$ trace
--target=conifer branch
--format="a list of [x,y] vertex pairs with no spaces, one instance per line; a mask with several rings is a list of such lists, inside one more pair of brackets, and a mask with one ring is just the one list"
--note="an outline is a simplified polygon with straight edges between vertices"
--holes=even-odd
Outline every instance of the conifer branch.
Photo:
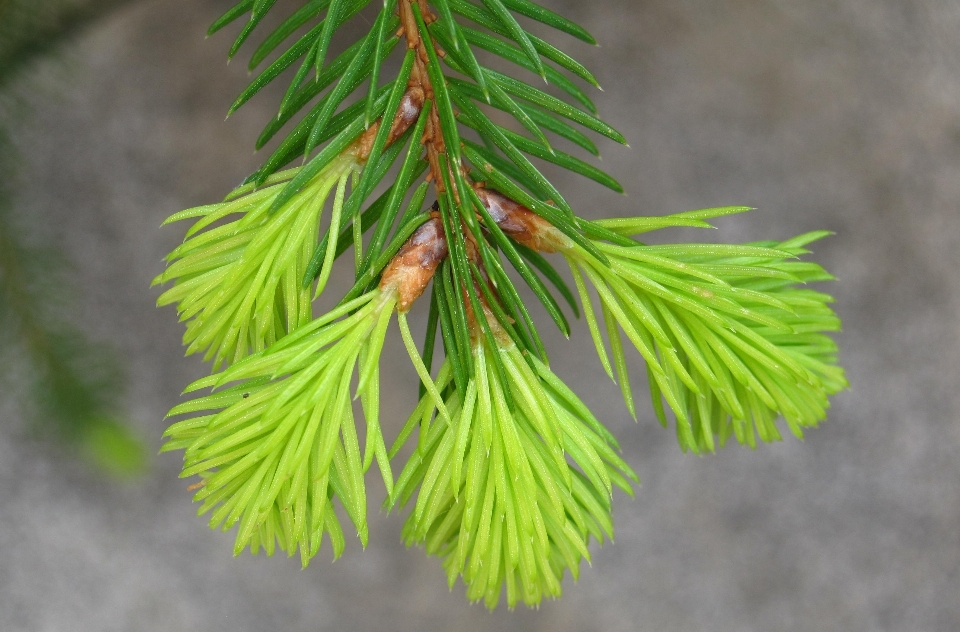
[[[387,507],[413,504],[403,536],[443,558],[451,585],[462,576],[469,597],[495,607],[504,588],[509,607],[560,595],[563,575],[589,556],[589,541],[613,537],[612,491],[636,481],[613,436],[551,369],[537,324],[508,271],[512,266],[565,336],[572,332],[562,304],[584,319],[606,373],[621,384],[627,410],[637,416],[622,333],[645,361],[655,415],[666,425],[671,410],[682,450],[712,452],[731,436],[748,445],[779,439],[779,416],[796,436],[824,419],[830,396],[847,386],[829,333],[840,328],[828,296],[799,285],[832,278],[817,265],[796,260],[822,232],[783,241],[730,246],[703,244],[649,246],[633,239],[638,233],[679,226],[708,226],[705,220],[748,210],[739,206],[670,215],[585,221],[534,163],[548,162],[622,193],[621,184],[588,161],[554,147],[564,141],[597,155],[584,129],[625,144],[624,136],[604,122],[578,81],[598,86],[592,74],[566,53],[527,31],[516,16],[537,21],[581,40],[594,42],[583,28],[527,0],[387,0],[367,33],[339,54],[331,50],[333,34],[370,0],[310,0],[265,38],[251,57],[251,69],[261,64],[299,29],[314,24],[260,73],[230,108],[234,111],[295,63],[301,63],[278,111],[256,143],[259,148],[313,103],[260,168],[222,203],[185,211],[167,221],[199,217],[158,282],[173,282],[160,303],[176,303],[186,324],[188,352],[204,351],[220,372],[189,387],[221,389],[173,408],[171,415],[202,413],[170,426],[165,450],[185,450],[184,476],[201,475],[203,511],[214,511],[211,526],[240,524],[235,549],[299,551],[305,565],[327,532],[339,556],[345,543],[332,501],[336,498],[366,544],[365,472],[376,458],[388,492]],[[420,383],[420,400],[388,453],[379,415],[379,357],[393,312]],[[311,300],[324,290],[336,260],[352,247],[355,285],[332,311],[314,318]],[[229,51],[232,57],[258,27],[272,3],[242,0],[210,28],[212,33],[249,12],[249,19]],[[494,56],[559,87],[564,99],[483,64]],[[406,317],[424,293],[430,297],[427,337],[419,351]],[[368,428],[362,455],[349,398],[354,373]],[[417,445],[395,482],[390,462],[418,430]],[[404,54],[398,75],[379,87],[385,59],[398,47]],[[490,107],[513,116],[522,134],[493,122]],[[560,254],[570,267],[575,292],[546,255]],[[278,171],[301,155],[304,166]],[[321,217],[332,195],[330,221]]]

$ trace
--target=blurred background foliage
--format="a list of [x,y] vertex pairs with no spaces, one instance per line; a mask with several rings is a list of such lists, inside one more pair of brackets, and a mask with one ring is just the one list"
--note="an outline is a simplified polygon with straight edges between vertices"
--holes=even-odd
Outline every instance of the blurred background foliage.
[[0,292],[0,399],[13,398],[31,424],[27,431],[41,438],[58,443],[62,449],[80,457],[105,472],[124,478],[144,471],[147,461],[143,444],[124,422],[121,403],[123,375],[117,359],[107,345],[89,340],[71,321],[70,266],[54,243],[39,243],[32,229],[39,218],[17,213],[17,153],[8,136],[15,125],[30,125],[28,108],[22,105],[23,90],[29,90],[30,82],[14,81],[26,75],[32,62],[41,56],[56,55],[59,46],[93,20],[121,4],[125,0],[0,0],[0,174]]

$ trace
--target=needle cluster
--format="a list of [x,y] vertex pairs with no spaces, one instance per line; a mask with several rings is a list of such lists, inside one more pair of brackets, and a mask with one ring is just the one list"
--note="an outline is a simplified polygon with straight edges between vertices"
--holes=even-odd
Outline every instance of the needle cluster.
[[[514,279],[521,279],[564,335],[571,335],[568,315],[583,316],[604,370],[621,385],[627,410],[636,417],[623,335],[645,362],[654,413],[665,426],[672,415],[682,450],[712,452],[732,437],[749,446],[781,438],[778,419],[797,437],[825,418],[830,396],[847,386],[829,333],[840,328],[828,296],[803,285],[832,278],[819,265],[798,260],[823,233],[815,232],[782,241],[736,245],[690,244],[650,246],[635,239],[640,233],[677,226],[708,226],[705,220],[750,209],[729,207],[671,215],[590,221],[580,218],[533,161],[551,163],[622,193],[620,183],[587,161],[598,152],[587,131],[625,144],[622,135],[600,119],[584,87],[599,87],[592,74],[566,53],[524,27],[531,20],[593,44],[586,30],[530,0],[385,0],[309,0],[266,36],[250,58],[251,70],[272,59],[229,109],[234,111],[290,68],[294,74],[277,112],[256,142],[259,149],[287,129],[261,167],[221,203],[181,212],[173,220],[199,218],[156,282],[173,284],[159,301],[176,305],[187,328],[184,344],[213,362],[215,373],[187,390],[216,389],[172,409],[170,415],[189,415],[168,428],[166,450],[184,450],[183,476],[200,476],[196,498],[215,526],[238,527],[235,551],[279,548],[308,562],[328,533],[336,557],[346,544],[339,515],[346,514],[364,545],[367,540],[365,474],[375,459],[386,487],[388,508],[411,505],[403,537],[442,558],[451,586],[462,577],[469,597],[495,607],[505,590],[508,606],[559,597],[565,572],[576,578],[591,541],[613,538],[613,488],[631,494],[636,477],[620,455],[616,439],[552,370],[538,326]],[[379,357],[393,314],[420,384],[420,401],[388,451],[380,422]],[[355,284],[331,311],[316,318],[311,308],[340,256],[352,250]],[[273,0],[242,0],[211,26],[212,33],[248,15],[229,53],[233,57],[274,7]],[[373,24],[359,40],[334,53],[333,36],[361,12]],[[422,296],[429,299],[426,338],[418,347],[406,317]],[[400,70],[384,83],[384,62],[399,48]],[[412,443],[411,453],[395,483],[391,463]],[[535,76],[533,83],[490,68],[489,62]],[[360,399],[365,426],[363,450],[352,400]],[[569,265],[572,288],[548,255]],[[279,171],[301,156],[302,166]]]

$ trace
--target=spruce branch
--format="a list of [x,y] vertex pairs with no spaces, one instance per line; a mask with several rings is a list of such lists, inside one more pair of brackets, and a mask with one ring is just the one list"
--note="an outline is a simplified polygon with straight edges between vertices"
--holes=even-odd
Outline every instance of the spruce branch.
[[[405,540],[443,558],[449,581],[464,580],[468,597],[495,608],[505,588],[508,606],[559,596],[566,571],[576,578],[591,541],[613,537],[612,488],[631,493],[636,477],[621,456],[615,438],[551,369],[542,336],[510,273],[512,267],[565,335],[573,333],[565,309],[584,319],[605,371],[621,385],[626,408],[636,417],[623,334],[645,361],[655,414],[666,426],[668,403],[682,450],[711,452],[734,436],[745,445],[780,439],[779,416],[796,436],[824,420],[831,396],[847,386],[829,333],[840,328],[827,295],[800,286],[833,278],[818,265],[798,260],[825,233],[813,232],[787,240],[738,245],[688,244],[649,246],[634,239],[644,232],[674,227],[707,227],[707,220],[748,210],[734,206],[666,216],[584,220],[535,164],[548,162],[621,193],[623,186],[587,160],[554,147],[560,141],[597,156],[589,131],[625,144],[624,137],[601,119],[579,81],[598,87],[593,75],[566,53],[527,31],[518,18],[534,20],[589,43],[594,40],[583,28],[528,0],[386,0],[366,33],[339,53],[331,49],[335,32],[370,4],[369,0],[310,0],[266,36],[251,56],[251,70],[276,55],[229,109],[234,112],[287,69],[297,67],[278,110],[257,141],[258,148],[288,129],[264,164],[222,203],[181,212],[167,221],[199,217],[157,282],[174,282],[159,302],[178,303],[189,353],[203,350],[218,372],[187,389],[217,388],[170,411],[191,417],[171,425],[164,450],[184,450],[184,476],[200,475],[201,512],[212,511],[211,527],[239,525],[235,549],[299,551],[305,565],[329,533],[336,557],[346,545],[332,499],[338,498],[364,545],[367,540],[365,473],[375,458],[387,489],[387,508],[413,504],[404,529]],[[379,357],[393,313],[420,384],[419,402],[388,452],[380,424]],[[330,312],[314,318],[311,300],[324,291],[336,260],[352,248],[355,284]],[[211,32],[250,14],[229,52],[232,58],[258,28],[273,2],[243,0],[212,25]],[[421,351],[413,337],[406,316],[423,294],[429,295],[428,329]],[[483,64],[491,58],[507,62],[557,87],[562,98]],[[368,432],[361,452],[350,393],[360,398]],[[395,483],[390,462],[417,433],[416,445]],[[401,69],[381,87],[385,61],[399,47]],[[572,273],[572,288],[547,256],[559,253]],[[515,119],[515,130],[493,122],[491,108]],[[329,223],[320,219],[331,194],[334,198]],[[308,30],[280,53],[281,46],[303,28]],[[303,166],[280,171],[300,156]]]

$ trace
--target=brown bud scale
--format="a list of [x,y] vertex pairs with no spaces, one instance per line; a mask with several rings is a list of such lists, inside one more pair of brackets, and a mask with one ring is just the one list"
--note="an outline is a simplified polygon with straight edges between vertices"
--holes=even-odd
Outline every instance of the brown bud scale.
[[387,145],[391,145],[411,127],[415,124],[422,110],[425,99],[425,94],[423,89],[418,86],[410,86],[402,98],[397,114],[394,119],[390,132],[388,136]]
[[396,291],[398,295],[397,309],[401,312],[406,312],[423,293],[434,275],[438,266],[448,254],[448,247],[440,216],[434,216],[416,230],[386,267],[381,277],[380,288],[383,292]]
[[[411,127],[416,123],[422,109],[425,99],[425,95],[423,89],[417,86],[410,86],[402,98],[396,115],[392,123],[386,143],[387,148],[395,142]],[[369,157],[382,121],[378,119],[358,138],[354,145],[353,151],[359,160],[365,162]]]
[[496,191],[477,186],[476,193],[493,219],[505,234],[517,242],[538,252],[554,253],[569,248],[571,244],[569,239],[551,224],[526,207]]

